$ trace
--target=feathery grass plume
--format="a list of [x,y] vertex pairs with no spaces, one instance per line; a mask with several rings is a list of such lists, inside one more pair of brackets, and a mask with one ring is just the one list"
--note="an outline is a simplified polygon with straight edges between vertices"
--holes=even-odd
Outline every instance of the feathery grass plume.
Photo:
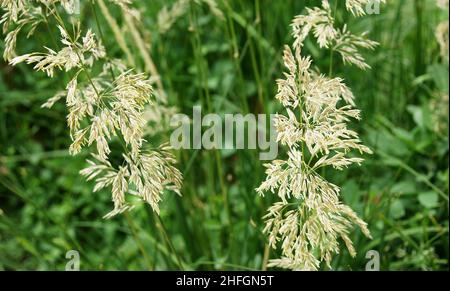
[[[0,22],[3,26],[3,31],[6,35],[5,40],[5,49],[2,57],[9,62],[16,55],[15,51],[16,47],[17,37],[24,27],[29,27],[27,34],[27,38],[32,36],[38,25],[44,21],[41,7],[36,7],[29,5],[27,1],[0,0],[0,7],[6,12],[1,16]],[[10,32],[9,29],[13,25],[15,26]]]
[[[55,103],[64,98],[69,112],[67,118],[72,143],[68,151],[73,155],[77,154],[85,147],[95,146],[94,161],[89,161],[89,167],[79,172],[89,180],[96,178],[95,191],[111,186],[114,209],[104,217],[108,218],[133,208],[126,200],[126,194],[131,194],[148,203],[155,212],[159,213],[159,203],[164,190],[171,190],[180,195],[182,175],[174,166],[176,162],[167,145],[163,145],[156,150],[152,151],[146,149],[144,136],[147,122],[145,118],[145,109],[152,101],[153,91],[152,80],[141,73],[136,73],[118,60],[108,60],[105,48],[90,27],[83,34],[80,22],[75,17],[65,21],[63,12],[73,13],[74,1],[55,1],[50,0],[28,1],[24,0],[16,1],[3,0],[1,6],[6,12],[1,19],[5,33],[12,29],[6,37],[7,45],[4,56],[13,66],[23,62],[34,65],[33,70],[45,72],[50,78],[54,77],[56,71],[63,71],[71,75],[71,79],[64,90],[59,92],[42,106],[50,109]],[[39,24],[50,21],[56,22],[60,36],[60,49],[45,47],[45,52],[33,52],[15,57],[15,45],[18,32],[28,26],[28,37],[32,34]],[[123,160],[118,163],[110,159],[112,151],[110,145],[113,140],[121,142]],[[128,6],[131,0],[110,0],[128,13],[135,13]],[[94,76],[93,66],[103,66],[103,70]]]
[[214,16],[221,20],[225,19],[224,15],[218,4],[216,0],[177,0],[171,7],[165,6],[159,11],[157,18],[158,27],[160,34],[166,34],[179,18],[186,14],[189,8],[190,3],[193,2],[199,5],[206,4],[211,12]]
[[[338,52],[341,56],[344,63],[352,64],[362,69],[366,69],[370,68],[363,57],[359,52],[359,49],[367,49],[372,50],[379,44],[366,38],[367,32],[360,35],[355,35],[349,32],[346,25],[341,29],[335,28],[334,23],[335,21],[332,14],[332,10],[328,1],[322,0],[322,7],[306,8],[307,15],[299,15],[295,17],[292,23],[293,34],[296,36],[293,47],[302,46],[305,39],[311,32],[315,38],[320,48],[326,48]],[[352,11],[362,9],[362,5],[364,1],[346,1],[346,8]]]
[[[361,164],[364,159],[348,156],[351,151],[370,154],[371,150],[362,144],[356,132],[347,128],[347,124],[352,120],[360,120],[360,111],[355,108],[354,95],[341,78],[327,77],[313,70],[311,57],[302,55],[303,42],[310,33],[316,38],[319,46],[330,49],[339,45],[350,49],[365,48],[374,48],[375,42],[351,35],[346,28],[336,30],[328,1],[323,1],[322,8],[307,8],[307,15],[295,16],[292,25],[295,40],[293,48],[286,46],[284,52],[284,63],[287,70],[284,74],[284,79],[278,80],[278,93],[275,98],[285,107],[287,115],[276,115],[275,124],[278,135],[277,141],[288,148],[288,160],[276,160],[266,165],[266,179],[256,190],[262,197],[267,191],[275,194],[282,200],[270,207],[265,218],[266,223],[264,231],[269,236],[269,245],[274,248],[281,244],[282,258],[270,261],[268,266],[297,270],[318,270],[323,260],[329,268],[333,255],[340,252],[338,240],[342,239],[352,256],[357,255],[349,236],[354,224],[358,226],[367,237],[371,237],[366,224],[351,208],[339,201],[340,188],[325,179],[319,173],[322,168],[331,167],[337,170],[343,170],[353,164]],[[361,56],[347,61],[361,68],[369,68]]]
[[102,13],[110,27],[117,43],[126,56],[126,62],[128,66],[135,67],[136,65],[135,57],[131,52],[130,46],[127,42],[124,33],[125,29],[129,31],[145,65],[145,71],[152,76],[149,80],[152,85],[156,85],[153,94],[155,97],[155,102],[146,107],[144,114],[145,119],[148,121],[146,132],[154,134],[166,130],[169,117],[176,113],[175,108],[167,105],[167,95],[164,90],[161,78],[151,57],[150,52],[151,48],[141,34],[150,34],[148,31],[144,30],[141,21],[140,11],[131,7],[131,1],[111,1],[120,7],[126,26],[122,28],[111,14],[104,0],[98,0],[97,3]]
[[127,57],[126,61],[129,66],[135,67],[136,62],[127,43],[123,31],[128,30],[132,36],[133,42],[138,50],[145,65],[145,72],[151,74],[150,83],[156,87],[153,93],[155,98],[154,102],[145,108],[144,117],[147,122],[145,133],[157,133],[166,131],[168,127],[170,117],[177,112],[176,108],[168,105],[167,99],[167,95],[164,89],[162,81],[155,64],[151,56],[151,45],[144,39],[144,35],[151,35],[151,33],[144,28],[141,21],[140,11],[136,10],[125,4],[131,4],[131,0],[125,3],[116,3],[121,7],[121,11],[125,22],[125,27],[121,28],[117,22],[110,13],[108,8],[103,0],[98,0],[97,2],[102,13],[110,26],[116,40],[120,47]]
[[163,145],[155,151],[142,151],[139,155],[135,156],[124,154],[125,164],[115,169],[108,160],[104,159],[99,155],[93,154],[93,160],[88,160],[90,166],[80,172],[82,175],[86,176],[88,180],[95,180],[96,184],[93,192],[95,192],[111,185],[114,204],[114,210],[105,216],[107,219],[134,207],[125,201],[125,193],[129,193],[136,196],[145,201],[149,204],[155,212],[159,214],[159,203],[161,200],[161,194],[166,189],[172,190],[181,196],[180,191],[182,182],[182,176],[178,169],[173,166],[176,162],[175,158],[171,155],[169,145]]

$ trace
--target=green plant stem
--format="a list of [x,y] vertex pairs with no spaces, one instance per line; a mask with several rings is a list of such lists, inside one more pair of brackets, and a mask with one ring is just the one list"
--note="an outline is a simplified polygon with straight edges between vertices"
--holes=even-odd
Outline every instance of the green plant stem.
[[132,67],[135,67],[136,65],[134,58],[129,48],[121,30],[117,22],[110,13],[108,8],[105,3],[104,0],[97,0],[97,2],[101,11],[110,27],[117,42],[117,43],[121,49],[125,54],[126,55],[128,64]]
[[[333,69],[334,55],[334,48],[332,47],[330,48],[329,65],[329,77],[332,77],[333,73]],[[338,4],[338,0],[335,0],[333,14],[333,19],[336,19],[337,10]]]
[[[94,16],[98,31],[103,44],[106,44],[102,28],[101,27],[99,19],[96,8],[95,7],[94,0],[91,0],[90,2],[91,6]],[[114,82],[116,78],[115,77],[114,70],[113,72],[112,66],[109,66],[109,71]],[[108,56],[108,60],[110,60],[109,58]]]
[[171,241],[166,229],[160,216],[156,214],[155,213],[155,217],[157,218],[158,224],[157,222],[157,227],[161,232],[173,254],[174,254],[177,260],[178,268],[179,266],[180,270],[184,270],[183,264],[180,258],[173,245],[172,241]]
[[146,266],[149,271],[153,270],[153,268],[150,260],[145,249],[141,240],[137,232],[133,221],[129,216],[130,215],[126,212],[122,215],[124,215],[129,226],[131,231],[132,236],[142,255]]

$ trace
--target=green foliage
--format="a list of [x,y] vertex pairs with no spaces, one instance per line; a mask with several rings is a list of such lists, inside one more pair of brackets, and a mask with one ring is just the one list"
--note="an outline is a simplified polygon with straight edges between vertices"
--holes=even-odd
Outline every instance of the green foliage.
[[[261,199],[254,190],[266,176],[257,151],[249,150],[218,151],[186,150],[177,152],[178,167],[184,175],[183,198],[168,192],[161,206],[161,220],[145,204],[131,212],[106,221],[101,218],[111,209],[110,191],[92,192],[93,183],[88,183],[77,173],[85,166],[86,150],[76,157],[69,156],[67,149],[70,143],[65,117],[67,113],[64,104],[58,104],[50,111],[39,106],[63,86],[64,76],[49,79],[25,65],[11,67],[0,61],[0,270],[64,270],[66,251],[79,250],[82,270],[164,270],[168,269],[205,270],[261,270],[270,255],[271,259],[280,255],[266,248],[266,237],[262,232],[262,216],[275,199],[269,195]],[[382,270],[448,270],[449,247],[448,220],[449,209],[448,130],[448,63],[441,59],[433,29],[447,16],[430,0],[392,1],[381,9],[381,13],[356,20],[338,12],[337,21],[351,25],[359,31],[370,31],[370,38],[380,42],[380,46],[365,58],[373,69],[363,73],[336,60],[333,69],[334,74],[343,77],[354,90],[358,107],[363,111],[363,121],[358,124],[362,139],[374,152],[363,165],[342,172],[326,171],[327,179],[342,187],[342,197],[369,225],[374,240],[367,239],[358,230],[352,234],[358,256],[353,260],[344,247],[332,264],[335,270],[364,270],[367,250],[380,251]],[[181,112],[191,114],[193,105],[203,105],[203,112],[226,113],[274,113],[282,109],[275,100],[276,78],[281,77],[283,44],[291,42],[289,23],[294,16],[303,12],[306,1],[231,0],[218,2],[225,19],[216,18],[205,5],[193,5],[164,35],[158,32],[157,15],[162,7],[175,1],[135,1],[143,11],[142,23],[152,35],[145,35],[171,104]],[[329,67],[329,57],[311,42],[304,47],[318,61],[314,64],[326,72]],[[105,46],[113,49],[114,57],[124,57],[113,37],[107,37]],[[25,53],[43,44],[25,41],[20,47]],[[93,16],[87,9],[82,14],[83,22],[94,24]],[[99,18],[105,35],[113,35],[104,17]],[[152,141],[168,141],[169,131],[155,135]],[[50,32],[42,30],[37,32],[43,43]],[[138,70],[146,66],[141,59],[136,59]],[[118,12],[111,9],[118,22],[123,23]],[[132,47],[132,55],[139,55],[138,47]],[[130,33],[124,34],[133,43]]]

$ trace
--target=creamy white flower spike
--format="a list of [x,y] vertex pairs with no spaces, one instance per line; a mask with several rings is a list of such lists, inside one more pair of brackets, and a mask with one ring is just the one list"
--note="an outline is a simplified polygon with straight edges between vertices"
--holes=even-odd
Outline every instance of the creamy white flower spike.
[[[365,39],[365,35],[355,36],[349,33],[346,27],[336,30],[328,1],[323,1],[321,8],[307,9],[307,14],[294,17],[292,25],[295,41],[292,49],[286,45],[283,59],[287,71],[282,79],[278,80],[278,93],[275,98],[285,107],[287,115],[278,115],[275,121],[279,142],[288,148],[288,160],[276,160],[266,165],[267,178],[256,190],[261,196],[270,191],[282,200],[270,207],[265,217],[266,223],[264,232],[268,234],[270,246],[274,248],[281,247],[282,258],[269,261],[269,266],[298,270],[318,270],[322,261],[330,267],[333,254],[339,253],[339,238],[343,241],[352,257],[356,253],[349,235],[354,225],[358,226],[366,236],[370,238],[370,233],[365,222],[359,218],[353,210],[340,201],[340,188],[326,180],[319,174],[322,168],[333,168],[337,170],[343,170],[353,164],[361,165],[363,159],[349,155],[353,151],[370,154],[371,150],[362,144],[357,133],[346,126],[351,120],[360,120],[360,112],[355,108],[354,95],[341,78],[328,77],[312,70],[312,61],[310,57],[302,55],[303,43],[310,33],[316,38],[320,47],[331,49],[341,54],[344,62],[354,64],[363,69],[369,67],[358,52],[358,48],[373,49],[377,43]],[[359,7],[365,1],[347,1],[347,8],[360,15]]]
[[[306,38],[311,34],[315,37],[320,48],[326,48],[339,53],[344,63],[355,65],[361,69],[366,69],[370,68],[363,57],[359,52],[359,49],[365,49],[372,50],[379,44],[366,38],[366,32],[359,35],[355,35],[348,31],[346,25],[341,29],[335,27],[333,14],[328,1],[323,1],[321,7],[307,8],[305,15],[299,15],[294,18],[292,25],[293,35],[295,39],[294,44],[294,48],[301,49]],[[370,1],[346,1],[347,9],[353,11],[362,9],[362,5]]]
[[[68,151],[73,155],[79,154],[84,148],[95,148],[94,159],[88,162],[90,166],[80,172],[90,180],[95,179],[94,192],[110,186],[115,209],[104,217],[108,218],[133,208],[126,200],[128,194],[139,197],[143,201],[149,204],[155,212],[159,214],[159,203],[164,190],[171,190],[180,195],[182,175],[174,166],[176,162],[168,146],[164,145],[153,151],[146,150],[144,137],[147,123],[145,114],[146,106],[153,103],[153,80],[126,67],[121,61],[107,59],[105,48],[91,28],[87,28],[84,34],[78,20],[68,16],[66,21],[64,13],[73,14],[77,4],[75,0],[1,0],[1,7],[5,12],[0,21],[6,34],[4,58],[13,66],[21,63],[34,64],[33,70],[45,72],[51,79],[58,73],[66,73],[71,77],[63,91],[59,91],[41,107],[50,108],[64,97],[68,112],[67,121],[72,141]],[[56,23],[59,34],[60,44],[44,46],[45,52],[33,52],[16,56],[16,43],[19,33],[25,30],[30,38],[41,23],[47,23],[45,28],[49,28],[49,19]],[[137,13],[130,7],[131,0],[109,0],[120,7],[121,11],[137,17]],[[121,164],[115,165],[111,158],[112,154],[118,151],[111,144],[115,142],[121,150],[116,156],[124,156],[120,159]],[[94,66],[103,65],[103,70],[94,76]]]

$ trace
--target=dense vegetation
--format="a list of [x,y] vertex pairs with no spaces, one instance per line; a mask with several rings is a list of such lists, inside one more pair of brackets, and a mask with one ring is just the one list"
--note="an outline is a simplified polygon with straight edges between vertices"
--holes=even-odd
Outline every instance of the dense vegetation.
[[[278,258],[280,253],[267,247],[267,236],[262,232],[267,208],[277,200],[275,195],[258,196],[255,190],[267,176],[257,150],[184,150],[174,151],[183,178],[182,197],[170,192],[165,193],[158,217],[146,203],[107,221],[101,218],[111,210],[111,191],[107,189],[93,193],[93,182],[87,182],[78,172],[85,167],[90,151],[84,148],[78,156],[69,155],[70,138],[66,120],[67,109],[63,101],[51,108],[41,108],[42,104],[65,86],[69,80],[67,75],[60,71],[52,79],[24,64],[13,67],[5,61],[0,61],[0,270],[65,270],[67,250],[79,250],[82,270],[257,270],[266,269],[267,258]],[[356,18],[347,12],[342,1],[337,3],[336,22],[358,32],[369,31],[368,36],[381,44],[373,51],[363,53],[371,69],[363,72],[330,56],[330,51],[318,48],[313,39],[307,39],[303,50],[313,57],[315,66],[323,72],[333,71],[333,75],[342,77],[353,90],[357,106],[362,112],[362,121],[349,124],[373,152],[362,165],[339,171],[328,169],[322,174],[335,184],[342,186],[341,199],[349,205],[368,223],[373,239],[366,238],[358,229],[350,233],[358,255],[354,259],[343,246],[330,265],[336,270],[365,270],[367,250],[376,250],[381,254],[381,270],[447,270],[449,253],[448,89],[448,29],[447,34],[447,51],[442,52],[435,30],[441,22],[448,21],[448,9],[439,8],[434,0],[395,0],[381,6],[380,14]],[[136,28],[144,39],[162,83],[156,86],[165,89],[170,109],[192,116],[192,106],[203,105],[203,113],[281,113],[282,107],[275,98],[277,91],[276,80],[283,75],[283,46],[292,42],[290,23],[294,16],[305,12],[305,7],[319,6],[321,1],[271,0],[216,0],[217,7],[202,1],[187,1],[188,8],[167,28],[161,13],[163,7],[179,1],[137,1],[132,5],[141,11],[141,25]],[[102,35],[110,57],[134,63],[136,70],[152,74],[155,70],[143,56],[140,44],[133,39],[133,28],[128,25],[117,6],[108,3],[108,8],[130,48],[128,54],[121,48],[107,19],[96,2],[93,6],[82,0],[80,22]],[[38,50],[51,42],[52,35],[60,37],[56,25],[38,27],[32,39],[18,38],[18,52],[23,53]],[[165,119],[159,117],[149,123],[147,140],[153,148],[168,140],[171,132]],[[0,51],[5,47],[2,36]]]

